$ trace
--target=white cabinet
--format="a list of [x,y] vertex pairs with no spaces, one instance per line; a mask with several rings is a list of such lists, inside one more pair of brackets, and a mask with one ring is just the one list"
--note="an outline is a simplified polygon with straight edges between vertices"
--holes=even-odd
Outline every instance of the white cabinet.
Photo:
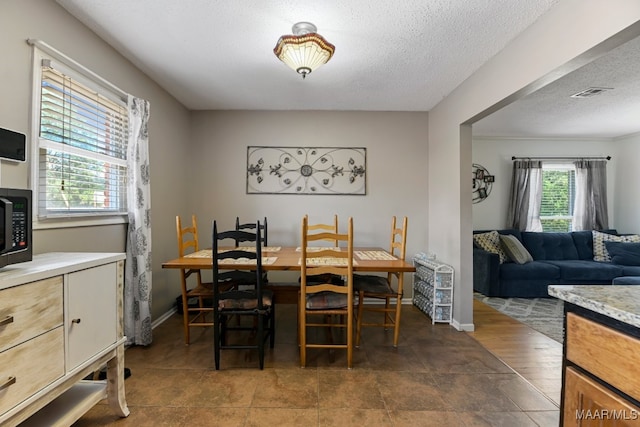
[[[94,253],[54,253],[35,256],[32,262],[16,264],[0,269],[0,426],[30,425],[69,426],[102,399],[108,398],[110,406],[118,415],[126,417],[129,413],[124,396],[124,354],[123,317],[124,254]],[[107,381],[82,381],[85,376],[107,365]]]
[[116,288],[113,281],[116,276],[116,263],[108,264],[76,272],[70,273],[65,282],[65,291],[67,295],[67,309],[65,326],[68,338],[68,347],[66,353],[66,362],[67,370],[73,370],[84,361],[100,352],[116,341],[117,334],[116,307]]
[[454,271],[451,266],[429,258],[424,253],[420,253],[415,256],[413,260],[416,271],[413,276],[413,304],[425,313],[432,319],[432,323],[440,322],[445,323],[451,323],[452,316]]

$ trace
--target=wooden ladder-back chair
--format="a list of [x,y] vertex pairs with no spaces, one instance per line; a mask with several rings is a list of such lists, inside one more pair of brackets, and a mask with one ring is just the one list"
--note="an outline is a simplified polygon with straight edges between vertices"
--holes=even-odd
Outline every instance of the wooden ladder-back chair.
[[[308,215],[304,215],[306,216],[308,225],[307,226],[309,231],[314,232],[322,233],[323,232],[335,234],[339,233],[338,232],[338,215],[334,214],[333,224],[325,223],[308,224]],[[323,237],[315,240],[321,240],[330,241],[337,248],[339,241],[331,238]]]
[[[403,272],[389,272],[387,277],[372,275],[354,275],[354,288],[358,295],[358,309],[356,331],[356,347],[360,346],[361,330],[363,326],[375,326],[394,329],[393,347],[398,347],[399,333],[403,292],[404,276]],[[396,217],[393,215],[391,226],[391,240],[389,252],[404,262],[406,254],[406,243],[408,219],[404,217],[401,228],[397,228]],[[383,316],[382,322],[376,323],[368,323],[363,320],[364,311],[381,312]],[[373,305],[364,306],[364,298],[370,298],[384,300],[384,307]],[[395,276],[397,284],[395,291],[392,282]]]
[[[216,220],[213,224],[213,257],[212,266],[213,270],[214,346],[216,371],[220,369],[220,354],[222,349],[257,349],[260,369],[264,368],[265,341],[270,338],[270,347],[274,348],[275,338],[275,306],[273,300],[273,292],[264,288],[262,261],[261,228],[258,221],[254,232],[235,230],[218,232]],[[234,264],[241,258],[255,261],[255,270],[234,269]],[[232,315],[241,318],[237,325],[231,326],[229,320]],[[252,318],[252,322],[241,322],[246,317]],[[225,250],[219,251],[220,246],[229,246]],[[251,250],[246,246],[252,246]],[[239,331],[245,331],[244,335]]]
[[[300,360],[302,368],[306,366],[307,348],[347,349],[347,367],[351,370],[353,354],[353,321],[354,317],[353,268],[353,220],[349,217],[347,233],[326,232],[311,234],[307,215],[302,219],[301,271],[301,283],[298,321],[299,319]],[[346,342],[337,344],[332,339],[327,343],[309,343],[307,337],[307,331],[309,327],[346,329]],[[336,247],[330,249],[310,250],[308,242],[329,239],[336,243]],[[345,277],[345,285],[340,285],[330,282],[316,282],[318,277],[329,277],[334,275]],[[321,316],[325,322],[311,321],[310,316]],[[338,248],[340,242],[346,243],[346,247]],[[335,323],[336,318],[340,323]]]
[[[314,233],[314,237],[312,241],[327,241],[334,247],[338,247],[339,241],[331,237],[339,232],[338,225],[338,215],[334,214],[333,224],[327,223],[323,223],[309,224],[308,214],[304,216],[307,220],[307,230]],[[316,278],[308,277],[308,282],[312,281],[317,282],[330,282],[341,285],[345,283],[341,276],[335,275],[325,275],[325,276]]]
[[[213,298],[213,288],[212,283],[203,283],[200,269],[180,269],[183,322],[185,345],[190,345],[190,327],[209,327],[213,326],[212,314],[213,314],[212,302]],[[196,216],[192,214],[191,221],[191,225],[183,227],[180,216],[176,216],[176,226],[179,258],[191,253],[199,251],[198,232]],[[195,286],[189,289],[189,277],[195,276]],[[197,299],[197,307],[190,307],[189,299]]]
[[[265,216],[263,222],[259,225],[261,232],[261,242],[264,247],[268,246],[268,230],[267,219]],[[240,223],[239,217],[236,217],[236,221],[235,230],[255,230],[258,223],[254,222],[250,223]],[[240,243],[236,242],[236,247]]]

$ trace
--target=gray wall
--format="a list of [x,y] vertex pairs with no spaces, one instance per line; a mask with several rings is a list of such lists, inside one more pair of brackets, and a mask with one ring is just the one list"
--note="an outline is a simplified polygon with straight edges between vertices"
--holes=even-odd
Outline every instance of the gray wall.
[[[409,260],[416,252],[426,250],[427,226],[426,180],[428,113],[299,111],[294,112],[238,111],[211,111],[192,113],[193,153],[199,153],[190,160],[190,204],[200,223],[208,227],[203,229],[210,233],[210,220],[215,219],[224,227],[233,227],[236,215],[245,221],[268,217],[270,245],[300,245],[300,219],[307,213],[314,222],[327,222],[336,212],[343,227],[349,216],[353,217],[356,245],[389,247],[391,216],[407,216],[409,220],[407,250]],[[246,168],[247,146],[276,146],[365,147],[367,151],[367,194],[363,196],[341,195],[300,195],[246,194]],[[411,296],[411,277],[407,277],[407,297]],[[209,242],[210,236],[201,234],[201,240]]]
[[[153,221],[152,238],[154,285],[152,314],[155,318],[168,310],[179,290],[177,272],[161,270],[161,262],[177,255],[175,231],[175,214],[188,214],[187,202],[188,182],[182,171],[191,155],[187,147],[190,141],[189,112],[171,96],[87,28],[72,17],[52,0],[3,0],[0,9],[0,28],[2,32],[0,39],[0,75],[4,83],[4,92],[0,107],[0,126],[27,134],[29,141],[33,136],[30,128],[32,83],[31,74],[32,67],[31,48],[25,41],[30,38],[40,39],[127,92],[151,101],[150,143]],[[71,228],[35,229],[33,237],[35,252],[71,251],[120,252],[125,251],[126,225],[90,226]],[[30,158],[24,165],[4,161],[0,162],[0,186],[30,188]]]
[[[410,216],[410,253],[429,249],[456,269],[454,324],[461,329],[473,329],[471,246],[472,216],[471,189],[468,178],[472,161],[471,122],[569,72],[598,55],[638,35],[640,24],[620,32],[640,20],[640,2],[633,0],[562,0],[427,114],[326,112],[318,116],[310,112],[207,112],[190,114],[183,106],[51,0],[3,0],[1,9],[0,74],[8,91],[0,104],[0,126],[30,134],[31,50],[25,41],[28,37],[41,39],[127,92],[151,101],[150,143],[153,222],[153,318],[167,312],[179,290],[177,272],[160,269],[161,262],[176,256],[175,215],[189,216],[192,211],[201,217],[204,242],[208,234],[207,221],[215,217],[229,224],[239,211],[268,216],[282,242],[293,242],[299,218],[304,213],[353,215],[360,235],[377,245],[388,241],[388,217],[393,214]],[[369,193],[366,197],[300,196],[245,196],[243,178],[234,166],[245,163],[246,145],[297,145],[302,141],[307,145],[368,146]],[[36,251],[71,250],[124,251],[125,226],[92,227],[35,230]],[[29,164],[0,163],[0,186],[29,187]],[[635,214],[616,203],[617,223],[622,227]],[[635,141],[624,141],[629,153],[638,154]],[[238,196],[229,206],[219,199],[229,194]],[[635,179],[629,167],[617,180]],[[280,126],[278,120],[292,117],[298,120]]]

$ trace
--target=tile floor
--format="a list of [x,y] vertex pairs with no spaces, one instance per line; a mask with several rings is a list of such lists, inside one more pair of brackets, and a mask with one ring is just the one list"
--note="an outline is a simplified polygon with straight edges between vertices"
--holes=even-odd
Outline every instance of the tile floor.
[[126,365],[133,373],[126,381],[126,396],[131,415],[123,420],[114,416],[106,403],[100,403],[77,422],[75,427],[108,425],[137,426],[413,426],[558,426],[559,408],[549,399],[489,352],[469,335],[444,324],[431,325],[430,319],[411,305],[403,306],[401,338],[398,349],[391,347],[392,333],[376,327],[364,330],[361,346],[354,351],[354,368],[347,371],[344,351],[336,351],[334,361],[330,362],[327,350],[309,350],[307,368],[300,368],[296,340],[295,305],[278,305],[276,347],[267,351],[264,371],[259,371],[256,351],[228,350],[222,352],[220,372],[213,368],[212,330],[194,329],[191,346],[183,345],[181,317],[176,314],[154,330],[154,342],[150,347],[132,347],[125,352]]

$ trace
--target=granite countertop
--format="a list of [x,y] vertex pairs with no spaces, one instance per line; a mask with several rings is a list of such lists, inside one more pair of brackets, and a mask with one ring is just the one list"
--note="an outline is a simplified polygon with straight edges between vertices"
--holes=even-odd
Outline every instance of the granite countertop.
[[633,285],[551,285],[548,288],[548,293],[552,296],[581,307],[599,313],[628,324],[640,328],[640,286]]

